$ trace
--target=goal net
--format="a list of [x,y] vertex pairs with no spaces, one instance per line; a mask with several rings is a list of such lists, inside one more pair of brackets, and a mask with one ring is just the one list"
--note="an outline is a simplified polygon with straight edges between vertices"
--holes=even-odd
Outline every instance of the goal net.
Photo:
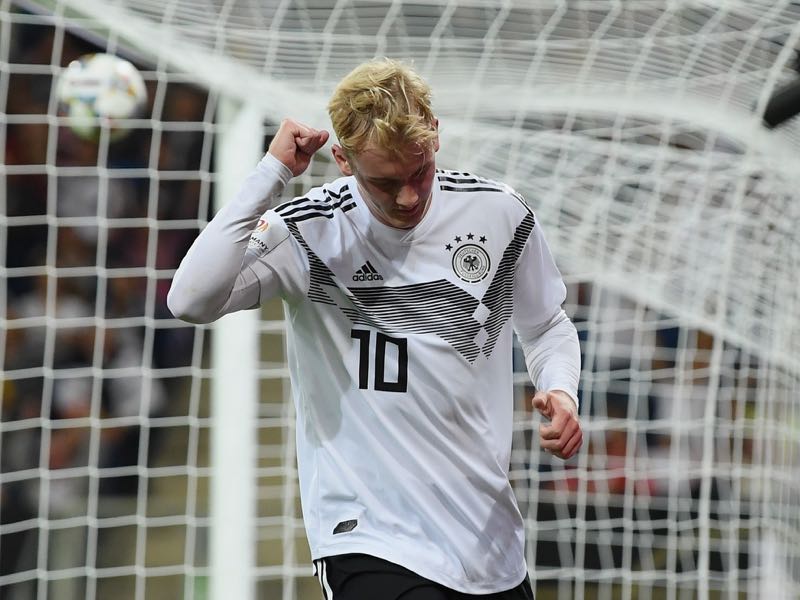
[[[797,598],[800,594],[800,238],[795,231],[800,218],[800,119],[763,123],[772,98],[800,79],[800,4],[795,0],[199,0],[0,0],[0,273],[0,598],[268,598],[302,600],[321,597],[310,567],[297,490],[293,415],[279,302],[199,328],[173,320],[164,303],[171,277],[188,245],[258,159],[281,117],[290,116],[327,129],[325,103],[337,80],[361,61],[380,54],[411,61],[432,84],[442,143],[437,164],[505,181],[524,195],[542,223],[568,286],[567,310],[579,328],[583,357],[581,408],[586,440],[580,455],[564,464],[539,452],[525,364],[518,362],[511,476],[527,526],[527,554],[537,598]],[[84,142],[57,113],[54,85],[70,60],[93,50],[120,54],[140,67],[150,95],[146,114],[123,124],[131,132],[121,141]],[[334,175],[336,167],[323,154],[286,190],[287,197]]]

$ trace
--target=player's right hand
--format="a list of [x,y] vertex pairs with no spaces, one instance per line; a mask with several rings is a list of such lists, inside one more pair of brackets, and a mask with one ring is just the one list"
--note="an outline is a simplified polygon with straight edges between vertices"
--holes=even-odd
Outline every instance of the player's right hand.
[[323,147],[330,134],[324,130],[317,130],[292,119],[284,119],[269,146],[268,153],[271,154],[290,169],[294,176],[300,176],[308,167],[314,154]]

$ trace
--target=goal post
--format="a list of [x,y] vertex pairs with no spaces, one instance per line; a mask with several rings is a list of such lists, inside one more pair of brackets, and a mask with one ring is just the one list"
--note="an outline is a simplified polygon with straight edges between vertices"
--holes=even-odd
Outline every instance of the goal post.
[[[511,479],[526,522],[527,557],[537,598],[794,598],[800,594],[800,305],[799,268],[800,122],[783,101],[800,79],[800,5],[794,0],[574,0],[263,0],[204,0],[0,0],[0,331],[0,598],[167,598],[318,598],[301,516],[282,306],[278,300],[198,328],[173,319],[164,302],[171,279],[188,245],[258,160],[281,118],[290,116],[328,129],[325,105],[335,83],[356,64],[379,54],[411,61],[431,83],[442,136],[436,164],[504,181],[521,193],[536,213],[568,286],[565,308],[579,330],[583,363],[580,394],[585,447],[566,464],[539,452],[525,364],[517,360]],[[90,50],[117,53],[137,64],[150,95],[146,114],[125,124],[131,133],[121,141],[82,142],[56,112],[55,83],[70,59]],[[337,175],[325,149],[285,191],[287,198]]]
[[[255,589],[252,573],[255,566],[255,539],[253,523],[256,513],[256,426],[258,414],[258,383],[257,378],[259,341],[258,330],[259,314],[255,311],[244,311],[222,317],[214,326],[211,363],[213,370],[211,460],[210,536],[211,598],[253,598]],[[219,177],[215,205],[216,211],[235,196],[241,183],[263,154],[262,137],[257,134],[263,127],[263,113],[251,105],[244,105],[233,99],[222,97],[219,102],[217,119],[220,129],[216,157]]]

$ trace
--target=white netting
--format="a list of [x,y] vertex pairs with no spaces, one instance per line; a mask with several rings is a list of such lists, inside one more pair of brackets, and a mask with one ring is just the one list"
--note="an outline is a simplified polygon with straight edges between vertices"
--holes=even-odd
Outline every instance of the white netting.
[[[138,597],[171,574],[192,594],[205,557],[193,547],[205,528],[202,451],[204,380],[214,373],[202,368],[199,329],[185,367],[163,366],[155,356],[160,333],[178,325],[157,314],[177,253],[208,215],[216,97],[225,96],[256,108],[273,124],[286,115],[327,127],[324,106],[334,83],[356,64],[377,54],[412,60],[432,84],[443,135],[438,164],[504,180],[526,196],[543,224],[571,291],[567,307],[580,329],[584,353],[583,412],[590,444],[565,469],[531,450],[529,417],[521,385],[513,475],[529,524],[529,557],[539,597],[706,597],[718,589],[732,596],[791,598],[800,594],[800,402],[800,335],[798,209],[800,129],[797,118],[769,131],[762,124],[763,109],[778,87],[795,80],[800,34],[800,3],[790,0],[755,1],[357,0],[168,1],[66,0],[24,4],[4,1],[0,40],[4,138],[22,147],[20,128],[40,148],[6,154],[2,219],[10,240],[0,251],[0,273],[5,279],[5,380],[42,379],[40,413],[2,423],[4,471],[12,438],[25,439],[47,452],[56,429],[71,431],[87,424],[94,436],[82,476],[98,473],[101,384],[94,383],[89,421],[41,420],[58,396],[56,382],[73,377],[56,360],[56,329],[85,316],[94,327],[138,327],[144,382],[175,379],[188,402],[171,416],[139,413],[137,424],[184,427],[189,459],[162,472],[186,477],[193,500],[162,523],[185,529],[169,538],[181,548],[171,567],[147,561],[147,532],[160,523],[149,511],[150,487],[138,485],[138,503],[121,518],[137,551],[114,571],[93,570],[97,546],[69,571],[51,565],[44,545],[57,528],[95,526],[97,489],[74,521],[46,517],[43,504],[26,520],[0,523],[0,535],[34,531],[39,550],[25,569],[2,573],[0,583],[88,577],[91,589],[117,574],[131,578]],[[264,597],[315,598],[296,498],[292,430],[278,306],[269,307],[262,322],[261,415],[259,422],[259,548],[254,576]],[[127,158],[112,146],[74,166],[60,162],[50,84],[75,44],[71,31],[140,61],[153,94],[151,118],[140,122],[138,159],[111,170],[107,162]],[[63,214],[60,181],[99,178],[99,224],[90,213]],[[56,282],[65,277],[100,278],[89,311],[74,315],[57,301]],[[99,297],[128,277],[140,281],[139,303],[111,322]],[[35,484],[51,495],[62,475],[40,457],[34,466],[14,467],[4,481]],[[136,266],[107,262],[126,245],[112,234],[124,227],[151,232]],[[95,381],[117,374],[96,343],[89,362]],[[35,54],[14,36],[24,27],[47,29]],[[293,191],[332,175],[333,164],[319,160]],[[46,279],[39,312],[22,314],[36,277]],[[61,230],[89,238],[89,257],[75,258]],[[116,186],[134,181],[133,209],[121,210]],[[14,363],[21,336],[37,350],[24,367]],[[38,198],[39,208],[13,213],[22,196]],[[24,260],[9,253],[39,243],[45,248]],[[138,474],[161,475],[140,451]],[[19,96],[25,80],[35,98]]]

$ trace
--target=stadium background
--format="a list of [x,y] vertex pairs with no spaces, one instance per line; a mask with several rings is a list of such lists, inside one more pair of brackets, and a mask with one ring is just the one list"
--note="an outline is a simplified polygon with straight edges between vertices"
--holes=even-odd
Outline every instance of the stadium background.
[[[512,478],[529,525],[528,552],[538,598],[793,598],[800,595],[800,434],[797,235],[800,126],[790,117],[797,100],[800,5],[794,1],[717,2],[308,0],[171,2],[1,1],[0,13],[0,136],[5,151],[0,171],[0,347],[2,418],[0,425],[0,598],[11,599],[260,597],[304,600],[320,596],[309,565],[296,488],[292,418],[279,302],[211,327],[192,327],[172,319],[164,303],[172,273],[195,235],[263,151],[278,120],[287,114],[324,127],[324,102],[334,82],[357,63],[376,54],[412,59],[432,83],[444,141],[439,164],[504,180],[523,193],[545,226],[568,287],[567,309],[579,328],[584,358],[581,398],[587,441],[581,455],[564,465],[536,452],[529,386],[519,363]],[[137,63],[148,84],[149,106],[123,141],[86,142],[75,136],[57,114],[53,84],[69,61],[93,50],[115,52]],[[333,173],[333,165],[322,156],[287,196]],[[763,116],[783,92],[790,106],[768,128]]]

